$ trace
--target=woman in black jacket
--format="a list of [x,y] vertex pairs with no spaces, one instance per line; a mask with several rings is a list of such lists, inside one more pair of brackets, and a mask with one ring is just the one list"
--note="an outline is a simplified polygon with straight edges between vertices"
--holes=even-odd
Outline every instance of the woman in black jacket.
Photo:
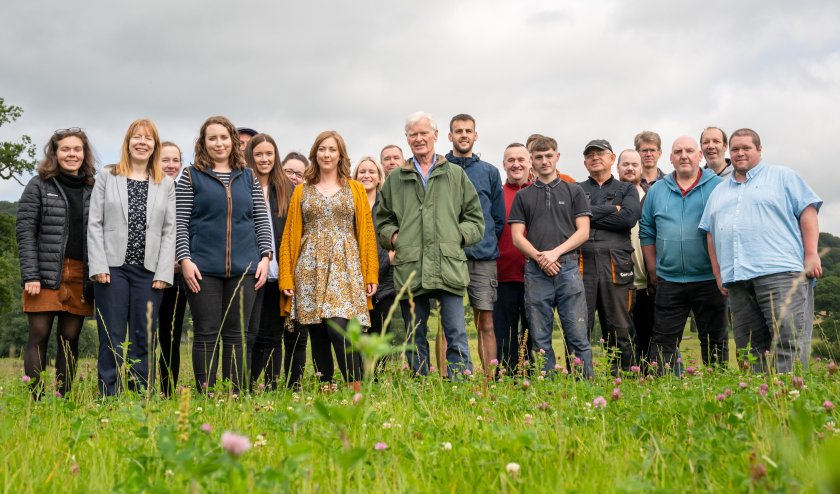
[[45,156],[38,168],[38,173],[27,185],[19,202],[16,230],[23,286],[23,310],[28,315],[29,335],[24,357],[24,368],[35,398],[39,398],[44,391],[40,378],[45,369],[47,345],[54,319],[58,318],[56,370],[57,394],[64,395],[70,391],[78,353],[78,341],[85,317],[93,315],[92,297],[92,285],[88,278],[86,235],[89,203],[95,174],[95,159],[88,139],[82,129],[74,128],[56,130],[45,147]]
[[[263,372],[266,387],[276,390],[283,363],[287,387],[292,388],[300,383],[305,365],[308,331],[305,326],[291,325],[285,330],[285,318],[280,316],[280,297],[277,256],[270,261],[267,284],[258,292],[248,331],[251,379],[254,383]],[[267,207],[270,212],[274,254],[278,252],[285,224],[288,207],[294,186],[282,168],[276,143],[268,134],[257,134],[251,138],[245,150],[245,160],[259,181]]]

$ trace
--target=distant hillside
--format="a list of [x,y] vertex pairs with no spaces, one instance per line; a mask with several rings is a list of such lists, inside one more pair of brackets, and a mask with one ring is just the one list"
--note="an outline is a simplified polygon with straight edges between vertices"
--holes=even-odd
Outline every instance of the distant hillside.
[[0,214],[8,214],[14,216],[17,214],[18,203],[16,202],[0,201]]

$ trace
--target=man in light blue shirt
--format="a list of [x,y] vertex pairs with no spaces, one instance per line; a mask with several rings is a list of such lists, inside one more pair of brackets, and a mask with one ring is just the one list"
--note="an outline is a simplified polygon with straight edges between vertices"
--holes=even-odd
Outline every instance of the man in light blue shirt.
[[734,173],[714,190],[706,206],[698,228],[706,232],[712,264],[720,290],[730,298],[736,347],[740,350],[748,347],[754,358],[751,364],[754,371],[766,371],[774,367],[779,372],[791,372],[797,353],[806,368],[809,353],[813,319],[813,278],[822,277],[821,262],[817,252],[819,228],[817,214],[823,202],[797,173],[788,168],[762,163],[760,137],[752,129],[738,129],[730,139],[730,154]]

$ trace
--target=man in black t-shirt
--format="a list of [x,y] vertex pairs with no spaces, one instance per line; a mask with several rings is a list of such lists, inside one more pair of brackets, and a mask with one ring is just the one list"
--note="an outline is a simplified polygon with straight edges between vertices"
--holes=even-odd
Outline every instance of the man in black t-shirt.
[[517,192],[508,219],[514,244],[527,258],[525,268],[525,305],[531,327],[534,350],[544,354],[545,359],[542,370],[550,372],[558,368],[552,346],[553,314],[556,309],[563,326],[567,355],[567,369],[573,354],[576,366],[582,367],[583,376],[590,379],[593,374],[592,353],[587,331],[587,309],[582,279],[579,269],[577,249],[589,238],[590,209],[583,191],[579,185],[562,181],[557,176],[553,163],[546,161],[535,167],[537,179],[532,186]]

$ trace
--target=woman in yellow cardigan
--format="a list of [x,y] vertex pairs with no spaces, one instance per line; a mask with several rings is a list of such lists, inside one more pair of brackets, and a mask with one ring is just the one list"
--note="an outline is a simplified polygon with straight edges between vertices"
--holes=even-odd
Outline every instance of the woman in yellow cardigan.
[[361,359],[341,334],[330,325],[329,321],[344,329],[349,320],[356,318],[363,326],[370,326],[369,311],[372,307],[371,298],[376,292],[378,281],[378,260],[374,229],[366,192],[360,183],[350,179],[350,163],[343,138],[336,131],[324,131],[318,135],[310,151],[311,164],[305,171],[305,183],[297,186],[292,196],[280,249],[279,268],[279,284],[282,291],[281,314],[298,324],[308,326],[315,369],[322,382],[331,382],[334,372],[332,345],[343,377],[355,391],[359,389],[362,376]]

